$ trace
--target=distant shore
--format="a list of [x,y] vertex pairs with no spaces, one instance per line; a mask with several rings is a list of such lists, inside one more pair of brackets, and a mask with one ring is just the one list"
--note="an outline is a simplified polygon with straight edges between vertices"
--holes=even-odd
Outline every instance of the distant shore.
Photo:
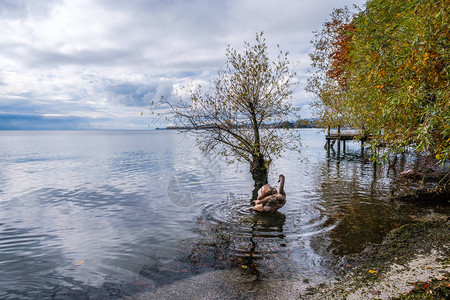
[[[293,121],[288,121],[276,123],[273,123],[264,125],[265,127],[270,128],[288,129],[305,128],[319,128],[317,121],[318,120],[312,119],[301,119],[303,120]],[[166,127],[158,127],[154,129],[159,130],[179,130],[194,129],[189,127],[183,126],[168,126]],[[247,125],[240,125],[240,127],[247,127]]]

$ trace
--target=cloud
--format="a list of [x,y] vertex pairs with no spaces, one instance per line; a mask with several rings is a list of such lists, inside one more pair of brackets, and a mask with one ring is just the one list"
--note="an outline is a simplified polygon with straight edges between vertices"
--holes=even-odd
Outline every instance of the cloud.
[[90,119],[73,116],[54,116],[32,115],[8,114],[0,114],[0,130],[50,130],[57,129],[61,130],[70,129],[87,129],[91,128]]
[[[173,100],[176,88],[190,82],[208,82],[225,65],[225,48],[228,43],[238,50],[242,49],[244,41],[253,42],[255,33],[264,31],[271,51],[277,43],[286,51],[290,51],[291,61],[298,61],[297,70],[301,84],[295,94],[294,102],[300,106],[308,102],[310,95],[299,90],[304,88],[306,73],[309,63],[308,53],[311,49],[310,41],[313,37],[312,31],[320,28],[334,6],[351,5],[352,1],[361,4],[362,0],[344,0],[337,3],[333,0],[288,0],[280,2],[270,0],[220,1],[195,0],[191,1],[133,0],[52,0],[46,1],[0,0],[0,102],[0,112],[18,115],[26,113],[44,117],[36,121],[48,122],[44,115],[49,113],[74,117],[103,119],[101,126],[115,128],[121,126],[142,127],[142,120],[133,121],[133,117],[161,95]],[[17,107],[10,105],[13,98]]]
[[152,85],[139,84],[121,83],[117,83],[117,84],[109,86],[107,92],[108,98],[121,104],[121,105],[133,107],[140,107],[149,106],[156,96],[157,87]]
[[46,17],[49,13],[54,5],[63,1],[59,0],[33,1],[23,0],[2,0],[0,3],[0,18],[17,19],[24,19],[34,17]]
[[29,67],[38,68],[42,67],[49,68],[67,65],[80,65],[85,67],[127,63],[126,61],[132,54],[122,50],[110,49],[98,49],[94,51],[90,50],[83,50],[70,53],[63,53],[55,51],[46,51],[34,49],[29,49],[25,61]]

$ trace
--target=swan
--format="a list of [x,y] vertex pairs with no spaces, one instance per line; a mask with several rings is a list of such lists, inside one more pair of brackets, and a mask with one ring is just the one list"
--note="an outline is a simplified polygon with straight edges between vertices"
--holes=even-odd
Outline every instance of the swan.
[[267,184],[263,186],[258,190],[257,200],[259,200],[270,195],[276,194],[277,193],[277,189],[269,184]]
[[[262,198],[258,198],[254,203],[256,204],[251,208],[255,211],[262,212],[274,212],[283,206],[286,202],[286,195],[284,190],[285,176],[280,173],[278,182],[280,183],[278,193],[275,188],[275,193],[266,196]],[[260,194],[258,191],[258,195]]]

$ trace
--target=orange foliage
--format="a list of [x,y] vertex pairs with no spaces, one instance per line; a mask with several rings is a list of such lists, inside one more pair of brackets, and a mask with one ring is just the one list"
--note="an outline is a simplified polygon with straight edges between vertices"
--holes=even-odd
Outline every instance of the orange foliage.
[[352,62],[349,55],[351,50],[350,46],[355,29],[355,26],[352,22],[347,24],[333,24],[338,25],[335,29],[336,37],[332,42],[333,50],[329,56],[331,62],[331,66],[327,72],[327,76],[337,81],[341,87],[345,87],[347,84],[348,77],[346,73],[346,67]]

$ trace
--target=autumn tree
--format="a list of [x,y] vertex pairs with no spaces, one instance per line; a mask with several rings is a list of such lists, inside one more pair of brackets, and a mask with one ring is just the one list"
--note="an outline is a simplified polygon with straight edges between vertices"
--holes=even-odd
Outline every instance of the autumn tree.
[[322,72],[311,81],[310,89],[319,96],[318,105],[324,114],[331,113],[332,117],[343,116],[346,124],[359,128],[363,127],[373,135],[373,145],[386,144],[387,153],[399,153],[411,148],[418,152],[427,153],[444,163],[450,158],[450,117],[449,86],[450,36],[448,0],[369,0],[364,10],[354,15],[345,14],[342,10],[335,10],[331,21],[327,23],[316,41],[312,64]]
[[263,33],[256,35],[256,42],[253,46],[245,41],[243,51],[239,52],[228,45],[226,52],[227,60],[224,71],[219,72],[218,77],[212,81],[209,87],[205,89],[201,86],[191,86],[183,90],[178,103],[171,103],[163,99],[170,109],[170,119],[176,123],[178,127],[193,134],[196,138],[201,149],[206,152],[212,152],[222,155],[230,162],[248,162],[256,189],[267,183],[268,171],[272,160],[280,156],[284,149],[294,147],[294,132],[275,128],[269,124],[280,122],[292,117],[296,110],[293,105],[292,98],[293,89],[297,82],[287,53],[280,50],[279,45],[277,59],[272,61],[269,56]]
[[349,54],[350,44],[352,36],[354,30],[354,26],[351,22],[353,15],[349,9],[347,7],[340,9],[335,9],[331,15],[331,20],[325,22],[321,31],[315,31],[315,38],[312,42],[314,49],[310,54],[313,69],[307,85],[306,90],[318,95],[317,100],[312,103],[314,107],[319,115],[320,125],[325,126],[343,126],[348,125],[347,116],[348,112],[345,104],[347,88],[348,74],[346,67],[350,61]]
[[365,11],[357,15],[353,20],[355,27],[355,33],[352,39],[350,52],[351,62],[346,68],[352,77],[348,87],[348,104],[354,110],[353,123],[363,120],[365,127],[375,135],[375,142],[383,142],[394,152],[401,152],[407,147],[411,147],[420,152],[428,152],[441,161],[450,159],[450,106],[449,97],[450,53],[449,0],[403,0],[399,1],[387,0],[373,0],[367,2]]

